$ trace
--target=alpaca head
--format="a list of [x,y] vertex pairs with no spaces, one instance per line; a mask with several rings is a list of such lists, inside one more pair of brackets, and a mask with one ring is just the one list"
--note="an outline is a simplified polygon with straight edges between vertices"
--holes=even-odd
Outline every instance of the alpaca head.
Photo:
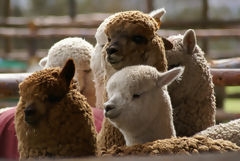
[[157,21],[152,17],[139,11],[127,11],[125,12],[121,12],[112,19],[110,21],[107,25],[105,32],[108,39],[108,43],[104,47],[104,56],[105,62],[109,63],[114,69],[119,70],[125,66],[143,64],[149,65],[156,66],[159,71],[165,71],[166,69],[167,61],[166,63],[164,43],[161,38],[157,35],[156,31],[159,29],[159,25]]
[[168,69],[171,69],[178,66],[185,66],[187,69],[189,63],[191,58],[194,53],[195,49],[198,48],[197,45],[196,35],[194,31],[195,30],[189,29],[183,34],[185,35],[177,35],[171,36],[167,39],[173,44],[173,48],[170,50],[166,51],[166,55],[168,62]]
[[104,104],[105,108],[104,113],[107,118],[117,127],[121,130],[134,131],[139,125],[144,126],[145,122],[150,122],[157,117],[154,117],[159,114],[159,112],[165,113],[166,111],[170,111],[171,106],[170,99],[167,92],[166,87],[179,76],[184,72],[182,67],[175,68],[167,72],[162,73],[158,72],[156,68],[149,66],[141,65],[136,66],[131,66],[124,68],[113,75],[107,83],[107,87],[108,101]]
[[51,107],[55,104],[62,101],[60,100],[68,93],[72,79],[74,75],[75,69],[73,61],[69,60],[60,72],[60,68],[51,68],[40,71],[33,74],[27,78],[19,85],[20,93],[20,98],[22,103],[22,107],[24,112],[24,119],[26,123],[32,126],[38,125],[39,122],[47,116],[46,114]]
[[80,92],[87,98],[89,103],[91,106],[95,106],[95,102],[96,100],[95,95],[95,91],[92,72],[90,66],[90,59],[94,49],[92,45],[85,40],[81,38],[77,37],[70,37],[61,40],[53,45],[49,50],[48,55],[42,59],[39,63],[39,65],[45,69],[45,68],[52,67],[63,67],[68,59],[73,59],[75,63],[76,68],[74,77],[78,81],[79,87]]
[[[107,25],[112,19],[119,14],[122,14],[120,13],[122,12],[118,13],[112,15],[108,17],[101,23],[97,29],[96,33],[95,34],[96,41],[97,43],[95,47],[95,52],[93,53],[101,54],[102,52],[102,50],[104,46],[108,41],[107,35],[106,35],[104,31]],[[155,19],[159,24],[160,26],[161,20],[161,19],[166,12],[167,11],[163,8],[158,9],[154,10],[148,14]]]

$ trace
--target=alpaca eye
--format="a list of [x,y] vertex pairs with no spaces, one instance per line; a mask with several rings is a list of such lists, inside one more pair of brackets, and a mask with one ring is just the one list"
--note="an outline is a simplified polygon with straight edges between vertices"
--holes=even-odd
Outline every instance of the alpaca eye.
[[85,73],[87,73],[91,72],[91,69],[87,69],[89,70],[84,70]]
[[61,99],[61,97],[52,96],[48,96],[47,101],[51,103],[59,102]]
[[133,40],[136,44],[140,44],[147,43],[147,39],[145,37],[138,35],[132,37],[132,42]]
[[132,98],[135,99],[139,98],[141,95],[139,94],[133,94]]

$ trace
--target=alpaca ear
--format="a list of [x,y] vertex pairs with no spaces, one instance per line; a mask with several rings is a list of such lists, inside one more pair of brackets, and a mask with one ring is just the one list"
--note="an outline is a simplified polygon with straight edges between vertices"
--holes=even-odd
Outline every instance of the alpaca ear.
[[149,15],[155,19],[156,19],[160,20],[162,16],[166,13],[166,10],[163,8],[159,8],[161,9],[157,9],[150,12]]
[[184,67],[177,67],[175,68],[174,68],[166,72],[162,73],[160,73],[158,81],[158,85],[159,87],[163,87],[163,86],[171,84],[171,83],[182,75],[184,71]]
[[73,78],[75,71],[75,67],[74,63],[72,59],[69,59],[64,66],[60,74],[60,78],[63,78],[66,82],[69,87],[71,81]]
[[43,68],[45,68],[45,66],[47,62],[48,57],[46,57],[48,56],[44,57],[40,60],[39,65]]
[[165,50],[171,50],[173,48],[173,44],[168,40],[167,39],[162,37],[163,42],[164,44]]
[[155,19],[157,21],[159,29],[160,29],[161,21],[162,16],[166,13],[166,10],[164,8],[161,8],[159,9],[154,10],[148,14]]
[[196,39],[196,35],[194,31],[195,30],[190,29],[186,31],[183,38],[183,45],[185,52],[186,50],[188,54],[192,54],[194,52],[196,45],[197,41]]

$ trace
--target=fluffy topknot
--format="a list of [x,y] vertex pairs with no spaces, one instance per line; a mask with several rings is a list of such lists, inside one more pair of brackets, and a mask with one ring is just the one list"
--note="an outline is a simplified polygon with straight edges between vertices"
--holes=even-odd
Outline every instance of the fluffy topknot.
[[108,34],[107,32],[116,26],[123,24],[125,25],[129,23],[134,24],[138,24],[136,25],[141,26],[148,31],[152,33],[152,32],[156,32],[159,28],[157,21],[153,18],[147,14],[144,13],[139,11],[124,11],[126,12],[121,12],[112,19],[110,21],[107,26],[105,30],[105,33]]
[[[58,68],[50,68],[40,71],[34,73],[28,77],[26,78],[24,82],[20,83],[19,88],[20,95],[22,93],[26,93],[26,89],[27,90],[39,91],[48,93],[47,90],[51,89],[56,91],[56,87],[59,87],[62,91],[64,87],[62,84],[62,82],[58,81],[57,77],[58,78],[61,68],[57,67]],[[33,87],[35,89],[30,89]]]

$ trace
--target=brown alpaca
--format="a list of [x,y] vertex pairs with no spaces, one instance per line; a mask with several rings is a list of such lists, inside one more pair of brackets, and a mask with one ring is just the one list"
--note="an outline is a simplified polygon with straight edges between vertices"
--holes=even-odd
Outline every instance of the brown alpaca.
[[136,145],[127,147],[128,146],[122,146],[120,147],[114,146],[106,151],[99,151],[100,155],[107,156],[117,156],[138,155],[156,155],[177,154],[196,154],[209,152],[213,153],[234,152],[238,152],[240,151],[240,147],[236,145],[236,144],[226,140],[218,139],[214,140],[210,138],[202,136],[195,136],[193,137],[179,137],[167,139],[158,140],[151,142]]
[[[162,72],[167,70],[167,62],[165,54],[165,49],[171,49],[171,44],[167,40],[163,40],[157,33],[159,26],[158,22],[150,16],[139,11],[127,11],[125,12],[121,12],[117,14],[110,21],[107,25],[105,32],[108,38],[108,43],[104,47],[102,57],[102,61],[104,65],[105,79],[105,84],[111,76],[113,74],[124,67],[132,65],[136,65],[140,64],[153,66]],[[124,139],[121,133],[106,119],[104,119],[103,124],[102,130],[98,136],[98,148],[109,148],[113,145],[119,145],[117,146],[125,145]],[[106,97],[103,99],[106,101]]]
[[48,68],[34,73],[23,81],[20,85],[20,99],[18,103],[15,118],[15,126],[18,143],[18,148],[20,156],[20,159],[37,158],[52,157],[74,157],[94,155],[96,154],[96,133],[93,121],[92,111],[84,96],[79,93],[72,81],[74,74],[75,68],[72,60],[69,60],[61,71],[60,68]]

